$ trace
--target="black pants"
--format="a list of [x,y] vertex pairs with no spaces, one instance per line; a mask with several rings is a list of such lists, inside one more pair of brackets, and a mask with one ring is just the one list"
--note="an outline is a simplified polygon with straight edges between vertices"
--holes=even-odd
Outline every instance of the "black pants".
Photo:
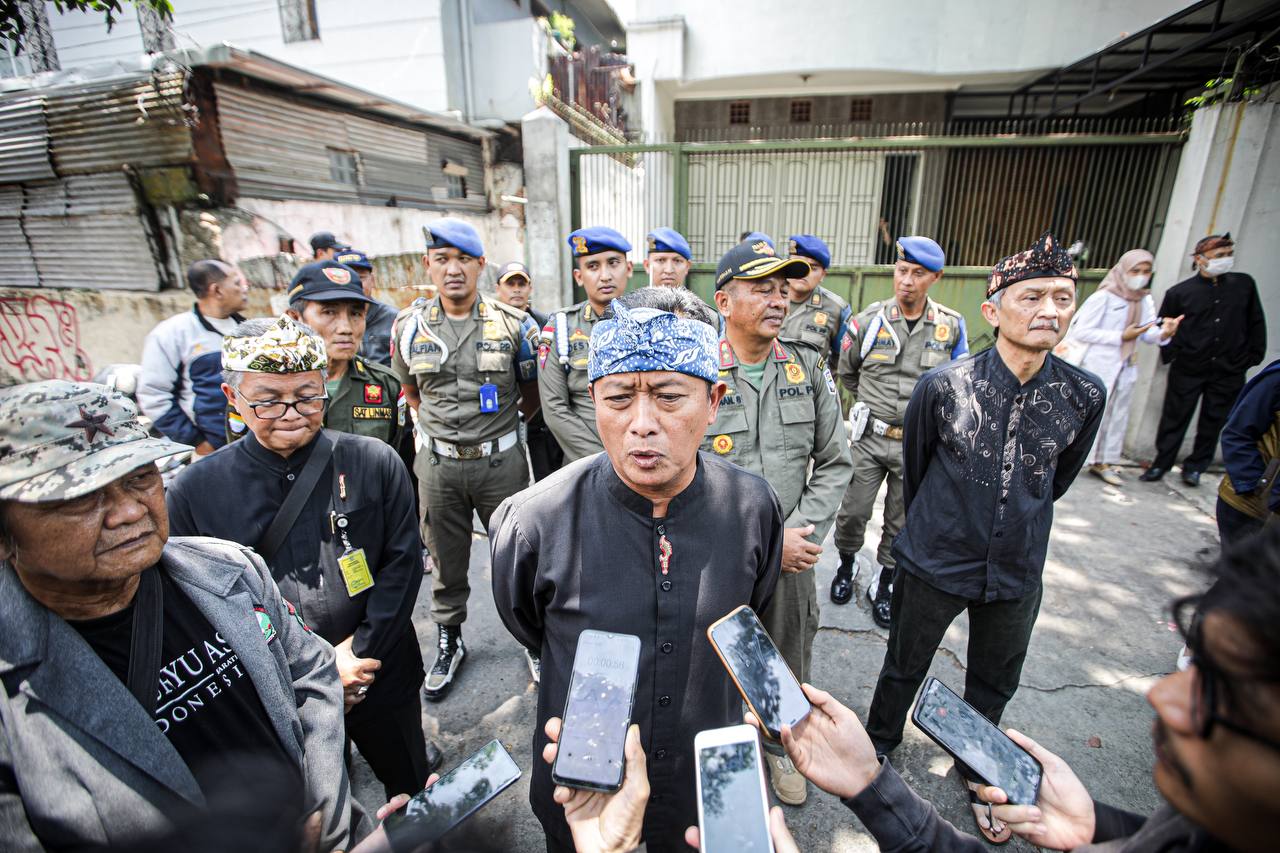
[[1229,505],[1218,496],[1216,508],[1216,516],[1220,537],[1221,545],[1224,549],[1262,530],[1264,522]]
[[538,482],[563,466],[564,455],[554,436],[545,425],[530,427],[527,439],[527,443],[534,480]]
[[414,695],[401,704],[358,715],[355,721],[348,720],[346,731],[349,741],[355,745],[370,766],[374,774],[383,785],[387,800],[399,793],[415,793],[424,787],[428,776],[425,738],[422,728],[422,710],[420,697],[415,689]]
[[1043,588],[1019,599],[980,602],[945,593],[899,567],[895,572],[891,604],[891,628],[885,656],[871,705],[866,729],[878,754],[887,754],[899,745],[908,713],[948,627],[961,612],[968,610],[970,626],[964,699],[993,722],[998,723],[1006,705],[1016,691],[1040,603]]
[[1200,410],[1192,452],[1182,461],[1183,470],[1203,472],[1213,460],[1220,435],[1232,407],[1245,381],[1245,373],[1194,375],[1178,369],[1176,362],[1170,369],[1156,439],[1156,456],[1152,466],[1168,470],[1173,465],[1198,401]]

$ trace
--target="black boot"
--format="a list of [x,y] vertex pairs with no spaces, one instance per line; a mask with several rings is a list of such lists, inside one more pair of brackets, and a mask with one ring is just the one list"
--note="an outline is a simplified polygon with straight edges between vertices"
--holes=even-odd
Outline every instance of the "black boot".
[[831,585],[830,594],[831,601],[838,605],[844,605],[851,600],[854,588],[854,582],[857,572],[856,554],[841,552],[841,561]]
[[875,622],[881,628],[888,629],[890,625],[890,605],[892,589],[892,580],[893,570],[882,566],[874,597],[871,596],[871,590],[868,586],[867,596],[871,604],[872,615]]
[[1166,472],[1166,469],[1153,465],[1145,470],[1138,479],[1143,482],[1156,482],[1162,479]]
[[428,701],[436,702],[441,700],[446,696],[465,655],[465,649],[461,635],[461,626],[438,625],[438,651],[436,659],[427,676],[423,691],[423,697]]

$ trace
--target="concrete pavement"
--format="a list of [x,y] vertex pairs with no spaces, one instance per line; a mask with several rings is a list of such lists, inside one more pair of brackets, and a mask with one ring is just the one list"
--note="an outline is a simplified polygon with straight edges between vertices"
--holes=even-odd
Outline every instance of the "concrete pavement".
[[[1146,814],[1160,802],[1151,781],[1150,710],[1143,696],[1152,683],[1173,668],[1182,642],[1169,622],[1168,601],[1197,591],[1209,583],[1202,566],[1217,555],[1218,542],[1212,514],[1218,476],[1207,476],[1199,489],[1186,488],[1174,474],[1158,484],[1137,483],[1134,467],[1121,488],[1110,487],[1084,472],[1058,505],[1045,573],[1045,595],[1018,692],[1006,711],[1003,725],[1020,729],[1066,759],[1097,799]],[[453,691],[443,703],[425,706],[424,727],[445,752],[448,769],[495,736],[506,744],[527,775],[468,822],[477,839],[496,850],[544,851],[541,829],[526,803],[536,696],[521,649],[500,624],[491,599],[487,539],[478,535],[473,542],[470,614],[464,630],[468,658]],[[838,559],[829,538],[817,570],[822,616],[814,654],[814,683],[828,690],[865,720],[888,635],[873,624],[863,592],[874,571],[860,574],[855,601],[841,608],[829,603],[827,591]],[[966,799],[947,756],[908,722],[905,739],[892,761],[911,785],[960,830],[977,834]],[[803,808],[786,808],[787,818],[802,850],[844,853],[877,849],[874,841],[841,803],[811,786],[809,800]],[[964,684],[967,619],[963,615],[948,633],[930,672],[960,692]],[[415,617],[427,664],[434,658],[435,634],[428,617],[429,584],[424,582]],[[382,803],[381,788],[358,758],[354,774],[356,795],[371,811]],[[872,562],[880,531],[878,515],[869,526],[864,553]],[[1005,848],[1032,849],[1016,840]]]

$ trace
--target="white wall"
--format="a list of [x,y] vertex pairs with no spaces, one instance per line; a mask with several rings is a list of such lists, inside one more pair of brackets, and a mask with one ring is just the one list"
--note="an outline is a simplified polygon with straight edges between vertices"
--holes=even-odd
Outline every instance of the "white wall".
[[473,24],[474,111],[473,120],[496,119],[507,122],[517,122],[535,106],[529,88],[532,81],[540,81],[546,72],[544,35],[534,18],[526,17],[488,23]]
[[[628,53],[637,62],[637,75],[657,74],[659,79],[679,79],[681,97],[738,97],[783,94],[940,88],[940,82],[955,84],[988,79],[992,82],[1070,63],[1125,35],[1141,29],[1183,8],[1187,0],[1071,0],[922,0],[897,4],[871,0],[742,0],[634,0],[627,5]],[[669,31],[645,23],[683,15],[685,30],[681,64],[654,63],[654,59],[673,51]],[[806,83],[798,79],[800,73],[813,75]]]
[[[439,0],[374,0],[359,3],[348,0],[316,0],[320,40],[284,43],[277,0],[176,0],[173,24],[177,48],[205,47],[225,41],[273,56],[278,59],[424,109],[442,111],[448,108]],[[49,16],[62,66],[68,68],[107,60],[130,59],[143,55],[136,14],[129,4],[116,26],[108,35],[101,14],[73,12],[60,14],[49,4]]]

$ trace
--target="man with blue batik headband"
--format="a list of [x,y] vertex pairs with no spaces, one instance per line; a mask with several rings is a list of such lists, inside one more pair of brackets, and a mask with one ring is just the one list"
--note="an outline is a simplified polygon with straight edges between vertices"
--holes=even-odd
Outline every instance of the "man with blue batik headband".
[[[537,754],[560,727],[554,718],[564,708],[577,639],[583,628],[598,627],[648,638],[642,649],[633,720],[639,727],[654,792],[690,791],[695,782],[691,732],[735,723],[740,717],[741,700],[705,637],[707,626],[740,605],[766,611],[778,578],[783,538],[781,509],[771,487],[760,477],[698,448],[726,390],[719,376],[714,319],[706,305],[684,288],[648,287],[613,302],[612,313],[594,324],[587,371],[597,431],[605,452],[583,458],[501,504],[490,525],[493,587],[498,612],[512,635],[543,662],[533,751]],[[649,851],[685,850],[683,829],[697,821],[693,798],[664,794],[648,803],[643,836]],[[549,765],[535,761],[529,799],[546,832],[549,851],[574,849],[564,809],[554,801]]]

